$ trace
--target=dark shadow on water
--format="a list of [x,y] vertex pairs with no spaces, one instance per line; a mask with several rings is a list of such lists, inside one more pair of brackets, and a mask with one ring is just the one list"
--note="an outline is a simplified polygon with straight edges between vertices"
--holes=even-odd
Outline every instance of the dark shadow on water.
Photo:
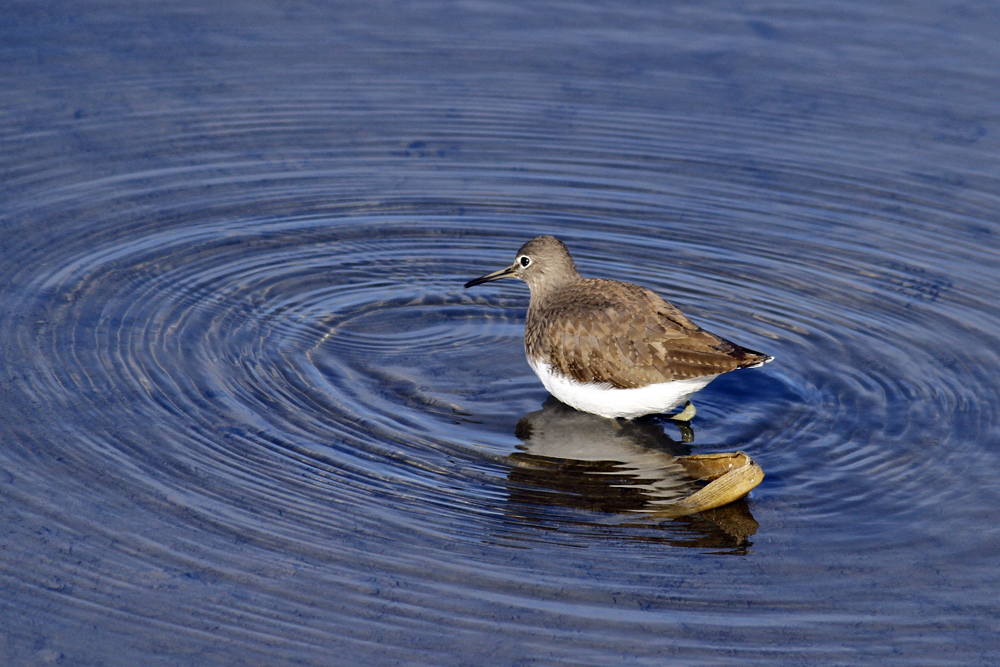
[[689,516],[669,519],[653,519],[647,514],[657,507],[696,492],[702,485],[688,476],[676,457],[690,455],[691,447],[668,436],[660,423],[652,420],[615,420],[579,412],[550,397],[541,409],[521,418],[514,432],[522,442],[508,460],[511,466],[507,481],[510,519],[545,530],[562,531],[570,524],[579,528],[588,523],[611,535],[678,546],[743,553],[751,546],[750,538],[759,528],[745,499],[723,507]]

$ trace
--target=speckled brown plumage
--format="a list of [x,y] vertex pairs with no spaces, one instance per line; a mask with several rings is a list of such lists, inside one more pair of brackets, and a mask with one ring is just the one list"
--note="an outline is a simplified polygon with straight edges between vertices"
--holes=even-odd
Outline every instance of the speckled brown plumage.
[[561,375],[583,383],[597,383],[620,389],[643,387],[652,384],[716,375],[740,368],[756,366],[771,360],[767,355],[744,348],[698,327],[676,308],[648,289],[637,285],[612,280],[585,278],[579,274],[565,246],[555,237],[546,236],[533,239],[520,248],[513,266],[469,282],[466,287],[505,277],[520,278],[529,284],[531,299],[526,322],[525,347],[528,357],[543,362]]
[[734,344],[695,325],[676,308],[646,288],[623,282],[579,277],[572,281],[532,298],[527,317],[525,339],[525,351],[530,357],[542,360],[563,375],[585,383],[606,383],[616,388],[632,388],[657,383],[718,374],[765,362],[769,357]]

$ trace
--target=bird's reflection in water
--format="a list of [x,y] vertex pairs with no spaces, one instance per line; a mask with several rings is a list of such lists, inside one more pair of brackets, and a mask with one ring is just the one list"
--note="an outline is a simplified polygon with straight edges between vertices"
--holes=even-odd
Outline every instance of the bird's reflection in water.
[[522,442],[508,460],[511,465],[508,477],[509,513],[520,521],[555,530],[566,529],[558,510],[576,510],[571,522],[636,527],[635,538],[687,546],[743,553],[758,525],[750,513],[745,499],[714,509],[670,519],[652,519],[659,508],[667,507],[701,489],[704,484],[692,478],[677,457],[690,454],[690,431],[683,433],[682,443],[668,437],[659,422],[614,420],[576,411],[550,397],[541,410],[527,414],[516,426],[516,435]]

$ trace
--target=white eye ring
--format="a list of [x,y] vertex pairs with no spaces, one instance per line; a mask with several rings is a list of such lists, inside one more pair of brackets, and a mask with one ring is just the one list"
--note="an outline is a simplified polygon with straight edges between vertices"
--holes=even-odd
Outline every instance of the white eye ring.
[[530,265],[532,261],[530,257],[526,255],[522,255],[517,259],[517,263],[523,268],[527,268]]

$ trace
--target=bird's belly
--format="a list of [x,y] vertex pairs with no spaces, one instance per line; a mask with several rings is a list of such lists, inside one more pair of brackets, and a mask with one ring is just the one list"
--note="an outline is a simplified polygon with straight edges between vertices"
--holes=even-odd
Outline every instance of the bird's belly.
[[601,383],[582,383],[552,371],[550,366],[542,362],[535,362],[529,357],[529,363],[548,391],[559,400],[575,409],[609,418],[623,417],[629,419],[645,415],[663,413],[684,403],[695,393],[709,384],[717,375],[710,375],[649,385],[644,387],[620,389]]

